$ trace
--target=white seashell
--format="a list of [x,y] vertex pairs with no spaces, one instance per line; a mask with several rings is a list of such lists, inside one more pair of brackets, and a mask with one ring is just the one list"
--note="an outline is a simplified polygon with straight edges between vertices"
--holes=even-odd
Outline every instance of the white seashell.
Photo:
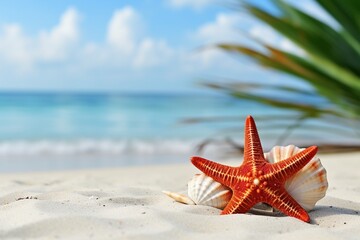
[[[292,197],[307,211],[309,211],[313,209],[317,201],[324,197],[328,186],[327,178],[325,169],[322,165],[319,158],[315,156],[314,158],[309,161],[309,163],[292,177],[285,182],[285,188]],[[286,159],[304,150],[303,148],[299,148],[293,145],[287,146],[276,146],[272,148],[270,152],[264,154],[266,160],[272,163],[278,162]]]
[[[319,158],[315,156],[306,166],[285,182],[285,188],[292,197],[307,211],[309,211],[313,209],[317,201],[324,197],[328,186],[326,171],[322,165]],[[196,174],[188,183],[188,196],[183,194],[166,191],[162,192],[177,201],[185,204],[194,205],[204,205],[213,207],[223,209],[231,199],[232,193],[231,189],[217,182],[210,177],[203,174]],[[278,161],[284,160],[296,154],[304,149],[299,148],[293,145],[287,146],[274,146],[269,153],[264,153],[265,159],[271,163],[280,162]],[[251,209],[255,213],[270,214],[275,214],[278,212],[276,211],[266,204],[258,204]]]
[[183,194],[166,191],[162,191],[164,193],[178,202],[191,205],[195,204],[198,205],[202,205],[209,206],[221,209],[223,209],[227,204],[229,202],[232,195],[232,191],[227,187],[217,182],[210,177],[203,174],[196,174],[188,183],[188,196],[183,195]]
[[[214,207],[223,210],[227,204],[230,200],[232,195],[231,189],[217,182],[210,177],[203,174],[196,174],[188,183],[188,196],[184,195],[184,194],[167,191],[162,191],[162,192],[176,201],[182,203],[190,205],[202,205]],[[259,203],[253,207],[250,211],[255,214],[263,214],[272,215],[277,214],[272,207],[266,204]]]
[[216,208],[223,209],[227,204],[230,200],[232,195],[232,191],[227,187],[214,180],[210,177],[203,174],[196,174],[188,183],[188,196],[194,201],[196,205],[202,205],[211,206]]

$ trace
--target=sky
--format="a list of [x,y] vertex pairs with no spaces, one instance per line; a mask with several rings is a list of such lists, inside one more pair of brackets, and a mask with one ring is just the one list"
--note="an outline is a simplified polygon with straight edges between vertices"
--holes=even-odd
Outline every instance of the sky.
[[[282,48],[300,54],[304,54],[288,40],[277,35],[268,28],[241,11],[234,11],[219,1],[203,0],[143,0],[139,1],[121,0],[96,1],[92,0],[61,0],[51,1],[29,0],[5,0],[1,2],[0,15],[0,91],[110,92],[161,92],[168,93],[183,92],[188,93],[206,91],[197,84],[202,80],[236,79],[251,81],[267,81],[276,83],[284,80],[284,76],[264,69],[245,58],[236,58],[208,46],[221,42],[239,42],[250,45],[254,44],[248,36],[261,38],[270,43]],[[310,0],[292,2],[299,7],[327,21],[327,16]],[[269,9],[269,1],[253,0],[257,4]]]

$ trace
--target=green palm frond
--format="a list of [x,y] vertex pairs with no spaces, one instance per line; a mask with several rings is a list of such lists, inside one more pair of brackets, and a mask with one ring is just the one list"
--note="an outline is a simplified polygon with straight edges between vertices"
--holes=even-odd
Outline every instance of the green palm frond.
[[[272,0],[274,7],[279,11],[271,11],[265,10],[252,3],[242,1],[241,7],[246,9],[249,14],[270,27],[276,32],[296,45],[304,54],[293,53],[268,44],[258,39],[255,40],[262,48],[251,47],[240,44],[232,44],[223,43],[215,46],[235,55],[245,55],[264,67],[272,69],[295,77],[283,84],[275,85],[263,81],[256,83],[243,81],[229,82],[204,82],[205,86],[221,91],[240,99],[248,100],[278,108],[298,112],[293,118],[294,122],[288,125],[288,130],[300,126],[304,120],[313,118],[326,120],[333,119],[335,124],[344,126],[344,122],[351,120],[352,124],[345,124],[346,129],[355,132],[359,132],[360,118],[360,1],[350,0],[333,1],[325,0],[314,0],[333,19],[335,24],[324,22],[282,0]],[[310,85],[313,89],[299,89],[288,84],[292,79],[297,82],[302,81]],[[267,121],[277,121],[282,117],[276,118],[267,118]],[[329,131],[325,128],[318,128],[313,131]],[[305,101],[308,99],[316,99],[316,101]],[[263,90],[268,90],[265,95]]]
[[[266,49],[266,53],[242,45],[228,44],[219,44],[218,47],[227,51],[248,56],[264,66],[296,77],[310,84],[318,95],[326,99],[337,107],[332,113],[344,114],[348,117],[360,119],[360,113],[360,17],[360,2],[351,0],[337,1],[316,0],[339,24],[338,30],[281,0],[273,0],[274,4],[281,14],[275,15],[249,3],[243,5],[251,15],[260,20],[297,45],[305,54],[300,56],[260,42],[262,46]],[[297,104],[300,112],[304,110],[304,106],[295,102],[288,104],[280,104],[261,97],[248,96],[245,91],[231,93],[232,95],[280,107],[293,109]],[[319,114],[330,113],[326,109],[306,107]],[[277,90],[285,90],[283,86],[278,86]],[[266,85],[258,84],[258,89]]]

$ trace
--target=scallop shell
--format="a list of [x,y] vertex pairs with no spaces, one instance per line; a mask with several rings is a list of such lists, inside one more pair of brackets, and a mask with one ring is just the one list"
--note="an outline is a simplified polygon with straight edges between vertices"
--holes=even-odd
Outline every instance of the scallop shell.
[[[325,169],[322,165],[319,158],[315,156],[313,159],[298,172],[292,177],[285,182],[285,187],[289,194],[307,211],[309,211],[313,209],[317,201],[324,197],[328,186],[327,178]],[[272,163],[278,162],[282,160],[286,159],[304,150],[304,148],[299,148],[293,145],[287,146],[276,146],[272,148],[270,152],[264,154],[266,160]]]
[[196,174],[188,183],[188,196],[194,201],[196,205],[202,205],[211,206],[216,208],[223,209],[227,204],[230,200],[232,195],[232,191],[227,187],[214,180],[210,177],[203,174]]
[[194,205],[192,204],[209,206],[221,209],[223,209],[227,204],[229,202],[232,195],[232,191],[227,187],[217,182],[210,177],[203,174],[196,174],[188,183],[188,196],[183,194],[166,191],[162,192],[177,201],[185,204]]
[[[214,207],[223,210],[231,199],[232,193],[231,189],[217,182],[214,179],[202,173],[200,174],[196,174],[188,183],[188,196],[184,195],[184,194],[167,191],[162,191],[162,192],[176,201],[182,203],[190,205],[202,205]],[[263,214],[272,215],[277,214],[273,208],[267,204],[259,203],[253,207],[250,211],[255,214]]]
[[[317,201],[324,197],[328,186],[326,171],[322,165],[319,158],[315,156],[306,166],[285,182],[285,188],[294,199],[307,211],[309,211],[313,209]],[[213,207],[223,209],[231,199],[232,193],[231,189],[217,182],[210,177],[203,174],[196,174],[188,183],[188,196],[183,194],[166,191],[162,191],[164,193],[178,202],[191,205],[204,205]],[[266,160],[272,163],[286,159],[296,154],[304,149],[292,145],[287,146],[276,146],[272,148],[270,152],[264,154]],[[274,214],[277,212],[266,204],[257,204],[252,209],[253,212]]]

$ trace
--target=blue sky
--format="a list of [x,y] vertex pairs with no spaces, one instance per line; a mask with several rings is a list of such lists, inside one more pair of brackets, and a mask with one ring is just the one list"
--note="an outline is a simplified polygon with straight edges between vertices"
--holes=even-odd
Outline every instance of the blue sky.
[[[266,41],[289,50],[302,54],[291,42],[276,35],[270,30],[242,12],[235,12],[210,0],[180,0],[104,1],[100,3],[94,0],[30,1],[10,0],[2,2],[0,10],[0,91],[59,91],[106,92],[198,92],[199,88],[195,83],[200,79],[213,79],[226,78],[246,80],[258,80],[265,79],[271,82],[281,81],[284,77],[274,73],[270,73],[245,59],[236,59],[214,49],[198,52],[198,47],[220,42],[240,42],[252,44],[245,35],[238,31],[240,29],[256,37],[266,37]],[[299,3],[293,2],[308,11],[324,16],[311,0],[306,0]],[[269,2],[257,0],[258,5]]]

